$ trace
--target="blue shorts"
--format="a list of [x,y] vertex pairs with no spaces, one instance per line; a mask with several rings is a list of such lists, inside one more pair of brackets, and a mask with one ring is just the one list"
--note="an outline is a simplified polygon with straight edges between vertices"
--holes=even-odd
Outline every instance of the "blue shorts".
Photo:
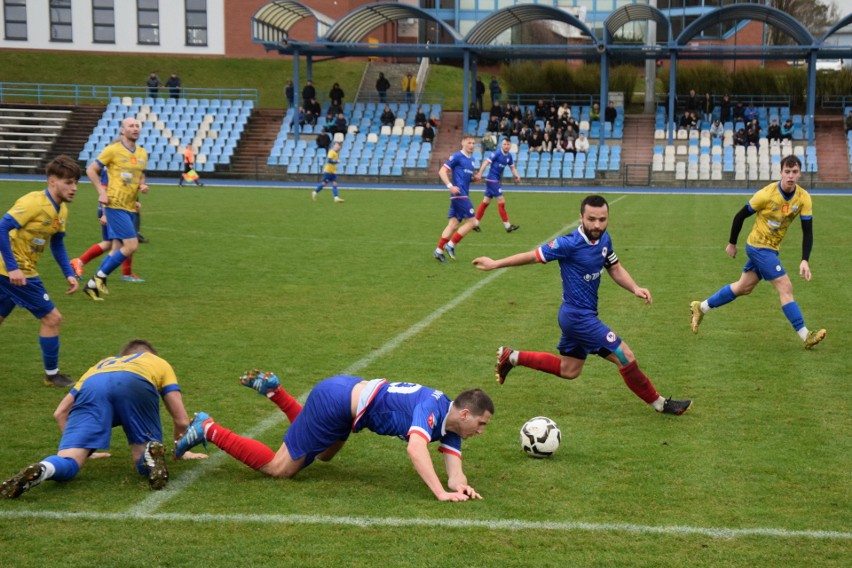
[[501,197],[503,192],[502,193],[501,181],[497,180],[485,179],[485,186],[484,197],[493,198]]
[[6,318],[12,311],[16,305],[28,310],[36,319],[41,319],[55,309],[55,305],[51,301],[43,284],[39,277],[27,277],[27,284],[23,286],[12,285],[8,277],[0,274],[0,317]]
[[322,183],[327,183],[331,182],[333,183],[337,181],[337,174],[331,173],[324,173],[321,184]]
[[135,221],[137,213],[119,209],[115,209],[107,207],[105,211],[107,219],[107,234],[110,240],[117,239],[124,240],[137,238],[135,226]]
[[475,217],[475,211],[472,203],[469,197],[461,197],[451,198],[448,214],[448,218],[455,218],[460,221],[469,218]]
[[568,309],[564,303],[560,309],[558,320],[562,333],[557,349],[564,356],[568,356],[585,360],[588,354],[598,354],[605,356],[610,352],[615,352],[622,341],[620,337],[595,316],[579,314],[575,311]]
[[143,377],[127,371],[100,372],[86,379],[76,396],[58,449],[82,448],[94,450],[109,448],[113,426],[122,426],[129,444],[142,444],[153,440],[162,442],[162,431],[159,409],[159,395],[155,386]]
[[340,375],[323,380],[312,389],[299,415],[287,431],[284,440],[291,458],[295,461],[305,456],[305,461],[302,467],[306,467],[312,463],[318,455],[339,441],[346,441],[351,433],[354,419],[351,408],[351,396],[353,388],[364,379],[345,375]]
[[746,251],[748,258],[742,272],[752,271],[756,273],[762,280],[771,281],[786,274],[786,272],[780,262],[778,250],[753,247],[746,244]]

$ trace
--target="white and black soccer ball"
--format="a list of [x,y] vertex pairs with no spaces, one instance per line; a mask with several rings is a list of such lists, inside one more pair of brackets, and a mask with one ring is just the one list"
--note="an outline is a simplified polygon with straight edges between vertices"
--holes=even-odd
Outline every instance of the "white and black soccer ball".
[[560,446],[561,440],[561,431],[555,422],[549,418],[542,416],[538,416],[527,421],[520,430],[520,439],[521,447],[528,456],[536,458],[544,458],[552,456]]

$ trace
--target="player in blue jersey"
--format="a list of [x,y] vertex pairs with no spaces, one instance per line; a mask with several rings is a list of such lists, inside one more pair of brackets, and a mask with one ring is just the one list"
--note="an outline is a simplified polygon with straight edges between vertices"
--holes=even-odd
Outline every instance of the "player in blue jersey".
[[473,156],[475,144],[475,138],[470,134],[465,134],[461,141],[461,150],[451,155],[439,171],[439,177],[450,191],[450,203],[447,225],[443,231],[437,247],[433,253],[434,258],[441,262],[447,262],[445,254],[455,260],[455,247],[476,225],[474,208],[469,196],[470,181],[477,181],[481,178]]
[[[323,380],[313,388],[303,408],[283,389],[275,375],[254,370],[241,377],[241,383],[268,397],[286,413],[291,424],[277,453],[260,442],[240,436],[217,423],[205,413],[199,411],[177,445],[176,456],[201,443],[211,442],[230,455],[261,473],[278,478],[291,478],[315,460],[329,461],[339,452],[351,433],[367,429],[381,435],[396,436],[407,442],[407,451],[415,470],[439,501],[463,501],[482,498],[469,484],[462,468],[461,451],[462,440],[482,433],[494,412],[493,401],[480,389],[466,390],[452,401],[440,391],[417,384],[376,379],[369,381],[357,377],[341,375]],[[429,442],[438,442],[448,477],[446,489],[434,469],[428,449]]]
[[[0,485],[0,498],[16,498],[26,491],[46,480],[67,481],[74,479],[87,460],[94,457],[96,449],[109,447],[113,427],[123,427],[138,474],[147,477],[151,489],[163,489],[168,480],[159,409],[160,397],[172,418],[175,440],[190,422],[182,401],[181,391],[173,369],[169,363],[158,356],[153,346],[147,340],[135,339],[126,344],[117,356],[104,359],[88,370],[59,404],[53,413],[62,434],[57,453],[27,467]],[[195,459],[206,458],[206,454],[184,453],[182,459]]]
[[44,383],[48,386],[69,387],[75,382],[59,371],[60,329],[63,317],[50,298],[37,271],[37,263],[48,247],[69,284],[67,294],[73,294],[79,286],[68,258],[64,243],[68,213],[67,204],[73,201],[82,172],[76,161],[61,154],[46,166],[47,186],[45,190],[32,192],[20,197],[9,211],[0,220],[0,324],[6,319],[17,305],[27,310],[40,321],[39,340],[45,371]]
[[582,200],[580,224],[574,231],[532,251],[496,260],[486,257],[475,258],[472,263],[479,269],[487,271],[499,268],[558,261],[563,287],[563,299],[558,318],[562,333],[558,346],[559,356],[544,352],[517,351],[506,346],[498,348],[496,372],[498,383],[503,384],[512,368],[519,365],[542,371],[567,379],[573,379],[579,376],[589,354],[595,354],[617,365],[622,378],[631,391],[659,412],[680,415],[691,406],[691,401],[666,399],[659,394],[647,376],[640,370],[632,350],[620,337],[598,318],[598,289],[604,269],[618,285],[650,304],[652,300],[650,291],[637,285],[615,254],[610,236],[607,230],[609,215],[608,203],[602,196],[592,195]]
[[479,224],[492,198],[496,198],[498,202],[498,210],[506,231],[510,233],[516,230],[520,227],[511,223],[505,208],[505,199],[503,195],[501,182],[505,168],[508,166],[513,174],[515,181],[520,183],[521,179],[515,164],[514,157],[510,152],[511,146],[510,140],[504,137],[501,141],[500,148],[494,151],[483,163],[479,171],[480,178],[487,167],[491,166],[484,177],[485,187],[484,197],[476,212],[475,218],[476,222],[475,231],[480,232]]
[[734,217],[726,250],[727,255],[734,258],[737,252],[736,244],[745,219],[757,212],[757,218],[747,240],[746,251],[748,259],[738,280],[723,287],[704,301],[692,301],[691,306],[691,329],[695,334],[705,314],[713,308],[721,307],[741,296],[750,294],[761,280],[766,280],[774,286],[779,296],[782,311],[801,339],[805,349],[811,349],[825,338],[826,329],[810,330],[805,326],[803,315],[793,296],[792,282],[780,262],[779,257],[780,246],[788,228],[796,217],[800,216],[803,236],[802,247],[802,259],[799,266],[799,274],[807,281],[812,280],[809,259],[813,243],[812,201],[808,192],[798,184],[801,174],[801,162],[797,156],[790,155],[781,160],[781,180],[768,185],[758,191]]
[[327,154],[323,172],[323,178],[312,193],[312,200],[317,201],[317,194],[330,183],[332,184],[332,190],[334,198],[334,203],[343,203],[344,199],[340,198],[339,194],[337,178],[337,167],[339,163],[339,154],[341,147],[341,142],[335,142]]

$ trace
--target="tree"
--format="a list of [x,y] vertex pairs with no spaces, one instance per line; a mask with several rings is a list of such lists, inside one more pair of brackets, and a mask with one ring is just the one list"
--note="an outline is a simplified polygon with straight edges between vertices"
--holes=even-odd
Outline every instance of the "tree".
[[[839,15],[837,6],[833,1],[819,0],[771,0],[770,6],[788,14],[797,20],[816,38],[821,37],[829,27],[838,21]],[[768,26],[767,31],[767,45],[791,45],[795,42],[791,37],[773,26]]]

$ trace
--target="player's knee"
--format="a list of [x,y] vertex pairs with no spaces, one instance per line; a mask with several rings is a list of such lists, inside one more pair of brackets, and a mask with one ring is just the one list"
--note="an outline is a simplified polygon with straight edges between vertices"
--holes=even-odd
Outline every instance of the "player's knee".
[[51,329],[59,329],[63,320],[63,317],[60,312],[56,309],[51,311],[51,312],[44,316],[41,320],[44,326]]

